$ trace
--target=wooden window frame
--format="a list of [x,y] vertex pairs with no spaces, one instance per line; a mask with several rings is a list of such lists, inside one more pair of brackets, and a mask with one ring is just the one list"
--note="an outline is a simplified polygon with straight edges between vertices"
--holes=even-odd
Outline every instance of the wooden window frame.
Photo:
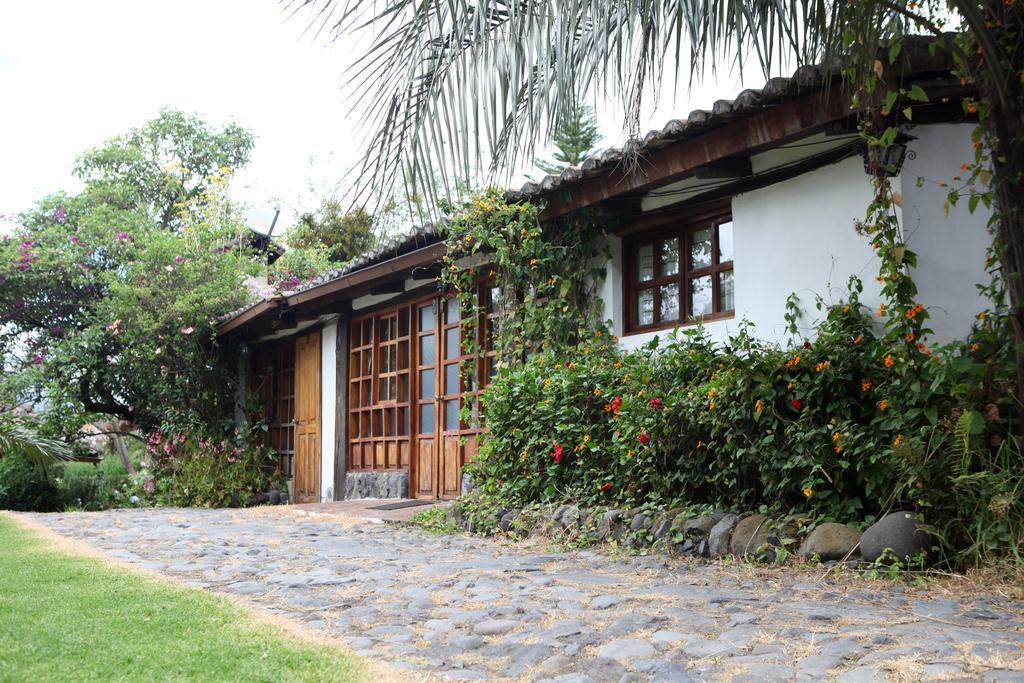
[[[695,325],[701,322],[735,318],[735,308],[728,310],[719,310],[720,292],[719,273],[735,270],[734,260],[719,262],[718,226],[733,221],[730,207],[717,207],[698,214],[691,214],[681,217],[677,214],[665,214],[648,223],[645,229],[624,240],[623,253],[624,334],[629,335]],[[712,286],[712,313],[696,318],[692,317],[690,294],[691,280],[710,275]],[[712,227],[711,265],[691,270],[689,263],[693,236],[697,231]],[[661,287],[670,284],[677,284],[679,288],[679,320],[660,321]],[[660,275],[659,244],[669,239],[678,239],[679,269],[675,275]],[[638,293],[649,288],[653,294],[654,323],[639,325]],[[637,259],[640,247],[651,245],[654,272],[651,279],[640,282]]]

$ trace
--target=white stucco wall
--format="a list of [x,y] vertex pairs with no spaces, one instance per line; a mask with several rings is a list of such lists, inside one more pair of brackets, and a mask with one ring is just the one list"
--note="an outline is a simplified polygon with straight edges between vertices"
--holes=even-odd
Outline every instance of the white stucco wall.
[[333,501],[335,485],[334,477],[335,469],[335,446],[337,361],[336,356],[338,323],[336,318],[324,324],[321,335],[321,478],[320,495],[323,502]]
[[[866,237],[856,234],[853,221],[863,218],[873,192],[860,158],[850,158],[785,181],[734,197],[733,204],[736,317],[707,323],[706,328],[715,339],[724,340],[744,317],[755,324],[757,336],[770,341],[785,341],[785,300],[792,291],[799,295],[805,315],[802,327],[810,327],[818,313],[813,304],[818,293],[828,302],[843,298],[850,274],[857,274],[865,284],[862,302],[873,308],[879,303],[878,264]],[[946,190],[933,182],[917,187],[917,175],[948,181],[970,157],[970,125],[935,125],[914,129],[919,139],[910,145],[918,157],[906,163],[902,176],[893,182],[903,193],[910,248],[918,252],[920,267],[914,277],[921,291],[920,300],[932,309],[936,334],[930,341],[946,341],[967,335],[974,316],[982,305],[974,284],[983,281],[983,253],[990,239],[984,227],[988,215],[969,216],[965,201],[945,218],[942,211]],[[602,293],[606,319],[611,320],[624,348],[636,348],[657,335],[665,337],[671,330],[623,336],[622,305],[622,255],[619,241]]]
[[[966,336],[975,315],[986,306],[974,285],[989,282],[984,269],[985,252],[992,239],[985,228],[991,213],[980,204],[975,214],[968,212],[966,195],[945,217],[943,209],[948,188],[941,187],[940,183],[950,183],[953,176],[965,176],[960,164],[972,162],[974,157],[970,134],[974,124],[943,124],[917,127],[910,132],[919,138],[910,144],[917,157],[906,161],[900,178],[903,198],[903,215],[909,248],[918,254],[920,267],[914,276],[922,300],[928,307],[936,340],[945,341]],[[924,180],[918,188],[918,178]]]

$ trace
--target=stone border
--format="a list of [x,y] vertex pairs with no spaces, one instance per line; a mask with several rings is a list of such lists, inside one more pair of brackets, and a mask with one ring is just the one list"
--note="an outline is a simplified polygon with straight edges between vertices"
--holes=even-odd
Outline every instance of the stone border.
[[820,523],[808,534],[803,533],[796,522],[772,519],[762,514],[717,511],[707,515],[690,515],[684,507],[652,512],[637,507],[626,511],[615,509],[587,509],[568,504],[550,508],[499,508],[475,514],[465,512],[472,504],[461,498],[447,509],[446,518],[449,524],[473,533],[500,533],[516,539],[538,536],[595,542],[613,542],[634,549],[649,547],[665,551],[670,555],[709,558],[731,556],[751,558],[757,561],[773,563],[792,554],[805,561],[816,559],[823,562],[874,562],[886,556],[908,561],[928,551],[932,540],[912,512],[895,512],[882,517],[862,533],[852,526],[831,522]]

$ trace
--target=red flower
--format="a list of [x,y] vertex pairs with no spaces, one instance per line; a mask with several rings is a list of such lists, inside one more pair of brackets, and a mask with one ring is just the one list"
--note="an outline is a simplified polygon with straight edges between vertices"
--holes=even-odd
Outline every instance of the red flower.
[[638,440],[641,444],[647,444],[649,440],[649,436],[645,433],[641,433],[637,436]]
[[809,340],[805,340],[803,344],[804,348],[806,349],[810,349],[812,345],[810,341]]
[[613,412],[618,413],[621,408],[622,401],[621,397],[615,396],[612,400],[610,405]]
[[649,404],[652,408],[657,409],[662,407],[664,402],[659,398],[650,398]]
[[795,398],[790,401],[791,406],[798,411],[802,410],[804,403],[801,399]]
[[563,456],[563,448],[561,445],[555,444],[554,449],[550,454],[555,462],[560,462]]
[[607,482],[600,487],[604,491],[610,491],[612,488],[612,484]]

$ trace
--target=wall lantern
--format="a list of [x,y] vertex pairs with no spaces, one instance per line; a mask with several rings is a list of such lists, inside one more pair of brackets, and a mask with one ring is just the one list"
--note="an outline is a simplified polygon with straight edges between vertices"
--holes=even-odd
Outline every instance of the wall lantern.
[[890,178],[899,175],[905,159],[916,159],[916,153],[908,148],[908,143],[917,138],[901,131],[895,138],[891,145],[887,147],[872,146],[862,139],[857,141],[852,145],[853,151],[861,155],[864,161],[864,171],[869,175],[873,175],[873,169],[877,167],[884,168]]

